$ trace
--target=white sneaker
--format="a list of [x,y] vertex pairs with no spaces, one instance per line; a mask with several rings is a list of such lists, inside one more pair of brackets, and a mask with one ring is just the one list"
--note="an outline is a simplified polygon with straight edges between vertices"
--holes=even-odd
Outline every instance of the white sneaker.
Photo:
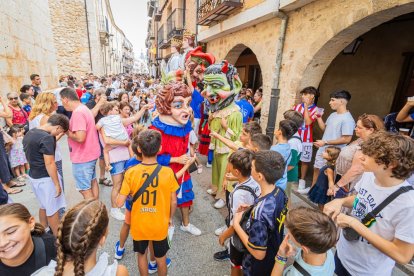
[[125,215],[121,212],[119,208],[111,208],[110,215],[114,218],[120,221],[124,221],[125,219]]
[[226,204],[224,200],[220,199],[218,200],[217,200],[215,204],[214,203],[214,207],[217,209],[220,209],[226,206]]
[[215,194],[214,190],[210,188],[210,189],[207,190],[207,193],[210,195],[215,195]]
[[301,190],[305,189],[306,187],[306,181],[302,179],[299,179],[298,191]]
[[310,188],[310,187],[304,189],[298,190],[298,193],[303,194],[307,194],[309,192]]
[[214,233],[215,233],[216,236],[220,236],[227,228],[227,226],[225,225],[221,226],[220,228],[216,229]]
[[213,167],[212,166],[212,164],[210,163],[206,163],[206,167],[209,168]]
[[187,226],[181,225],[180,228],[182,231],[187,232],[195,236],[197,236],[201,235],[201,230],[200,230],[196,227],[190,223]]

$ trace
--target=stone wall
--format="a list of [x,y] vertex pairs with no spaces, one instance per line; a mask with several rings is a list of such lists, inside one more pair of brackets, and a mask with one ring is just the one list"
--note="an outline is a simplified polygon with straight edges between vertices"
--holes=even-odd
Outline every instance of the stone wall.
[[55,49],[53,42],[53,37],[51,25],[49,9],[47,0],[28,1],[22,0],[16,0],[12,1],[1,1],[0,10],[0,91],[0,95],[5,97],[8,92],[14,91],[18,91],[23,84],[30,84],[30,74],[35,73],[40,74],[42,81],[42,88],[47,89],[55,87],[58,81],[58,76]]
[[88,31],[87,26],[84,0],[49,0],[49,5],[51,14],[52,28],[54,36],[54,40],[57,56],[58,67],[59,75],[70,75],[82,76],[91,71],[91,58],[89,52]]

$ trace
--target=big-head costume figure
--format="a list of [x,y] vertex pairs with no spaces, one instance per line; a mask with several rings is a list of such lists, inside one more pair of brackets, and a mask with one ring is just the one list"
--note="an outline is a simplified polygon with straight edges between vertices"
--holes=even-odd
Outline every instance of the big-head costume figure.
[[[186,154],[189,142],[189,134],[192,129],[190,118],[191,109],[190,105],[192,93],[187,85],[175,79],[180,77],[176,74],[169,73],[166,77],[175,80],[166,81],[161,91],[159,92],[155,101],[157,110],[159,115],[153,122],[151,128],[159,131],[162,136],[162,147],[159,158],[164,161],[161,163],[168,164],[176,174],[184,165],[175,161]],[[202,232],[189,223],[189,209],[192,204],[194,198],[193,187],[190,174],[186,171],[183,176],[178,179],[180,188],[177,192],[177,202],[182,214],[183,222],[181,226],[182,230],[189,232],[196,236]]]
[[183,53],[182,54],[181,58],[181,62],[180,66],[183,71],[185,68],[185,63],[187,54],[194,49],[195,45],[195,34],[193,34],[190,30],[186,29],[185,29],[183,33],[182,48]]
[[[242,86],[239,76],[235,67],[226,61],[222,61],[221,63],[215,64],[208,67],[204,73],[205,92],[205,96],[208,100],[210,104],[210,130],[215,132],[233,141],[238,139],[242,129],[242,115],[239,108],[235,102],[235,98],[240,91]],[[216,190],[216,199],[224,199],[225,196],[222,190],[222,183],[225,173],[227,164],[227,160],[230,149],[220,141],[212,137],[210,145],[210,149],[214,150],[214,155],[212,167],[212,188],[214,193]]]
[[181,59],[180,50],[182,46],[182,42],[180,39],[172,38],[171,41],[171,52],[172,54],[168,61],[165,69],[165,73],[169,73],[178,70],[180,67]]

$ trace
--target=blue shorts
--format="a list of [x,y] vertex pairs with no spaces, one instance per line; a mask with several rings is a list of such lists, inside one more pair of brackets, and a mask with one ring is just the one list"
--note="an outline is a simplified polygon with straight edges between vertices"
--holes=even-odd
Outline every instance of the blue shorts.
[[113,163],[109,164],[113,167],[112,168],[110,171],[111,176],[112,175],[116,175],[124,172],[124,170],[125,164],[127,160],[123,160],[125,161],[120,161]]
[[91,181],[95,179],[96,179],[96,161],[98,160],[93,160],[88,162],[82,163],[73,163],[72,165],[73,175],[76,182],[76,189],[79,191],[83,191],[91,189]]

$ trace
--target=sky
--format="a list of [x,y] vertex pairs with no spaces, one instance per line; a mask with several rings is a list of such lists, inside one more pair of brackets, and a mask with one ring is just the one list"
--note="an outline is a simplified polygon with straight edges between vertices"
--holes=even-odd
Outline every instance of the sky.
[[145,42],[147,34],[147,23],[149,18],[147,16],[147,0],[110,0],[111,9],[116,24],[124,33],[129,41],[132,43],[135,55],[139,57],[141,50],[145,52]]

